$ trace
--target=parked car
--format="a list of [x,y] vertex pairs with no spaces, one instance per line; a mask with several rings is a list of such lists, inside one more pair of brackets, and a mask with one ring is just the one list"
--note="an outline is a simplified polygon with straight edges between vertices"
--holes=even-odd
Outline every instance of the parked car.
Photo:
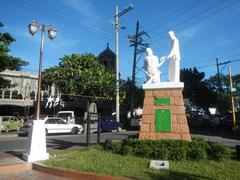
[[2,122],[1,127],[0,125],[1,130],[6,132],[14,130],[19,131],[20,129],[23,125],[23,120],[21,120],[14,116],[3,116],[2,118]]
[[74,111],[60,111],[57,113],[57,117],[64,119],[66,122],[73,124],[75,124],[76,120],[74,113]]
[[[70,124],[65,121],[63,119],[56,117],[48,117],[43,120],[45,123],[45,128],[46,134],[63,133],[68,133],[75,134],[82,133],[83,129],[83,127],[82,125],[74,124]],[[18,133],[21,135],[25,135],[29,133],[29,130],[32,125],[32,121],[29,121],[24,124],[22,132]]]
[[203,115],[196,114],[191,116],[188,119],[188,123],[190,127],[195,128],[210,128],[212,125],[212,117],[208,115],[205,114]]
[[119,131],[117,132],[122,131],[123,125],[122,123],[114,121],[115,120],[113,120],[104,119],[100,121],[100,125],[101,131],[111,131],[116,130]]
[[140,127],[141,125],[141,123],[142,115],[135,115],[130,121],[130,126],[133,127]]

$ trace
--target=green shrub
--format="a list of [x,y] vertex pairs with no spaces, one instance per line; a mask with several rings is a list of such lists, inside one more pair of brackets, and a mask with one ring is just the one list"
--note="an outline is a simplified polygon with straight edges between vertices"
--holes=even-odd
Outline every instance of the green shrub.
[[188,149],[187,154],[187,159],[190,160],[194,160],[198,161],[207,159],[208,156],[206,150],[202,148],[192,147]]
[[207,154],[209,147],[209,145],[204,139],[200,138],[193,138],[191,142],[188,144],[187,155],[187,159],[192,160],[201,161],[199,160],[204,160],[208,158],[208,154]]
[[193,140],[190,142],[190,146],[195,147],[203,148],[204,149],[208,149],[209,147],[209,146],[208,142],[203,139],[204,138],[199,137],[195,137],[191,139]]
[[231,152],[229,148],[224,145],[216,143],[209,143],[210,147],[208,151],[209,155],[211,159],[219,161],[226,160],[231,158]]
[[136,156],[162,160],[176,160],[176,161],[188,159],[189,160],[193,160],[197,161],[209,159],[217,160],[219,161],[227,159],[231,157],[230,149],[226,146],[214,143],[207,143],[204,139],[200,138],[193,138],[191,142],[189,142],[178,140],[148,140],[130,139],[122,143],[116,142],[108,144],[105,149],[110,151],[114,153],[125,155],[132,155]]
[[152,153],[151,157],[153,157],[155,159],[164,160],[168,160],[170,156],[170,153],[168,149],[160,147],[161,148],[156,148],[154,152]]
[[111,150],[113,153],[120,154],[121,152],[122,146],[122,142],[113,142],[111,145]]
[[122,152],[124,154],[130,154],[141,157],[151,157],[152,154],[154,149],[154,141],[150,140],[144,140],[146,141],[134,139],[131,139],[124,144],[123,143]]
[[177,160],[175,161],[185,160],[186,158],[187,150],[186,152],[186,147],[184,146],[180,146],[176,148],[172,148],[170,151],[170,155],[169,160]]
[[234,134],[238,135],[239,137],[240,135],[240,125],[238,125],[232,128]]
[[107,140],[105,143],[104,148],[105,150],[110,151],[114,153],[120,154],[121,152],[122,146],[122,142],[112,142],[112,140]]

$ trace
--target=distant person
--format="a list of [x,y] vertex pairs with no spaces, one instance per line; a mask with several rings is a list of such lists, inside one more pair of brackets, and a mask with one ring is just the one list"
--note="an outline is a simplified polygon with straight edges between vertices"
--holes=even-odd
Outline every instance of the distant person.
[[168,72],[168,76],[169,82],[180,82],[180,59],[181,59],[180,55],[180,51],[179,42],[175,35],[173,31],[169,31],[168,34],[169,37],[171,41],[171,46],[169,54],[166,58],[170,60],[169,65]]

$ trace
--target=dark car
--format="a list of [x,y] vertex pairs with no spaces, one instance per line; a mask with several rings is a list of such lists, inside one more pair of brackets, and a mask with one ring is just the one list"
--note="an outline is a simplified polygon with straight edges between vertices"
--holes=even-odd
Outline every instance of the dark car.
[[212,124],[211,122],[211,118],[210,116],[205,114],[203,115],[202,115],[196,114],[198,115],[193,115],[189,118],[188,119],[189,126],[195,128],[210,128]]
[[123,127],[122,123],[114,121],[115,120],[112,120],[104,119],[100,121],[100,125],[101,131],[114,131],[112,130],[122,131],[122,127]]

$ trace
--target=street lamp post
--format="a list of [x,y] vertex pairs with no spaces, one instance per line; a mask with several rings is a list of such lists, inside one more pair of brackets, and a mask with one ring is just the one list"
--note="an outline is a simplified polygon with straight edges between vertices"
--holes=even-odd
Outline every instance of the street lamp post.
[[46,25],[42,24],[39,22],[35,20],[34,19],[30,25],[29,23],[29,32],[32,36],[36,33],[38,28],[41,30],[41,36],[40,53],[39,67],[38,74],[38,82],[37,97],[37,101],[35,114],[35,118],[38,120],[40,119],[40,115],[41,103],[40,105],[41,99],[41,90],[42,72],[42,65],[43,51],[44,37],[44,33],[47,29],[48,31],[48,37],[52,40],[56,37],[56,33],[57,33],[56,29],[52,26],[50,25]]
[[41,30],[41,35],[40,56],[39,64],[38,81],[37,100],[36,109],[35,120],[32,121],[31,126],[29,130],[26,151],[23,155],[23,159],[29,162],[32,162],[41,160],[45,160],[49,158],[49,154],[47,153],[46,142],[46,137],[45,130],[44,121],[40,121],[40,111],[41,93],[41,89],[42,69],[43,47],[44,41],[44,33],[47,29],[48,31],[48,35],[50,39],[54,39],[56,36],[56,32],[57,32],[53,26],[45,25],[37,21],[32,21],[32,23],[28,25],[29,29],[29,34],[33,35],[37,32],[37,28]]

